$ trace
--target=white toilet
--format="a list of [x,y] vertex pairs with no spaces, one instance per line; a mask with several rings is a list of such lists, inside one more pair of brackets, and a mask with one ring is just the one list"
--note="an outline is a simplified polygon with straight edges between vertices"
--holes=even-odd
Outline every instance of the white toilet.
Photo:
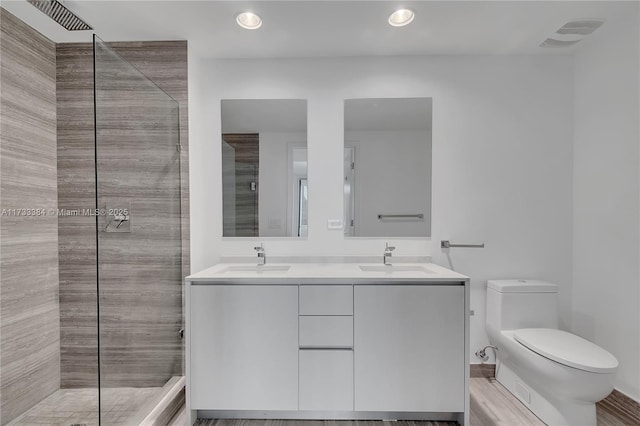
[[537,416],[548,425],[562,425],[579,426],[596,425],[596,414],[595,403],[604,398],[614,389],[610,381],[618,366],[616,358],[604,349],[580,337],[558,329],[557,286],[546,282],[531,280],[491,280],[487,286],[487,332],[491,343],[497,347],[496,379],[502,384]]

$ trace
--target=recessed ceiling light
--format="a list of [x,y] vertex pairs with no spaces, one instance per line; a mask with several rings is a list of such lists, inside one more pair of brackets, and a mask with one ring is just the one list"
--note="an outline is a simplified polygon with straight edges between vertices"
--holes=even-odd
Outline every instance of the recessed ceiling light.
[[405,26],[412,22],[415,16],[414,12],[409,9],[398,9],[389,16],[388,23],[392,26],[396,27],[400,27]]
[[262,24],[262,20],[257,14],[250,12],[241,12],[236,15],[236,21],[239,26],[245,29],[253,30],[260,28]]

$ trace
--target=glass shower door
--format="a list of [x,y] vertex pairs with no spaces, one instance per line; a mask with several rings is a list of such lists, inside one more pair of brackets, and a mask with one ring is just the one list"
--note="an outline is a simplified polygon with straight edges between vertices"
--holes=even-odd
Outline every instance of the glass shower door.
[[96,222],[99,325],[100,403],[101,424],[138,425],[157,403],[163,388],[173,377],[182,376],[182,258],[179,111],[177,102],[98,38],[94,37],[95,142],[96,168]]

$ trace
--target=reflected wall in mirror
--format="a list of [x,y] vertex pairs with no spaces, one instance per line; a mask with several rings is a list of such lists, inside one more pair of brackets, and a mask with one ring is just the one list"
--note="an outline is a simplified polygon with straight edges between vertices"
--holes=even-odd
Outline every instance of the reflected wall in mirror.
[[221,100],[222,130],[223,231],[223,237],[303,237],[307,235],[308,192],[307,179],[307,100]]
[[427,237],[431,235],[431,181],[432,159],[432,98],[427,98],[346,99],[344,107],[344,211],[345,235],[359,237]]

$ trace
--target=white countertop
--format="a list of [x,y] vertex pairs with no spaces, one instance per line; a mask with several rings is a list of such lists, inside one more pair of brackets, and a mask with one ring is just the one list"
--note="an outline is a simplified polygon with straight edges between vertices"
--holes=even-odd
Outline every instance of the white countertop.
[[259,267],[254,271],[230,271],[229,268],[238,267],[250,267],[256,264],[248,263],[221,263],[186,277],[186,281],[195,284],[213,283],[262,284],[334,284],[341,283],[345,284],[423,282],[443,283],[466,282],[468,277],[432,263],[404,263],[394,264],[395,267],[421,267],[425,270],[403,271],[394,271],[392,266],[388,270],[376,271],[362,271],[359,266],[366,266],[383,267],[382,262],[374,263],[267,263],[267,267],[289,266],[289,270],[281,271],[266,269],[261,271]]

